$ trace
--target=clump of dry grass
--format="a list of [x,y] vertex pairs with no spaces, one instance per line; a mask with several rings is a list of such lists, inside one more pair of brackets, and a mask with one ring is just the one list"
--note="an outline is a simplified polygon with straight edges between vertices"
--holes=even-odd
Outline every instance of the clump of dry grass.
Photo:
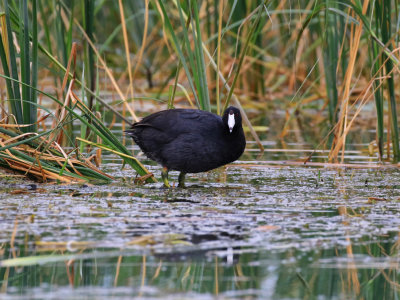
[[0,127],[0,167],[5,169],[23,174],[38,181],[43,182],[54,181],[66,183],[94,181],[109,181],[113,178],[100,170],[88,159],[79,158],[76,151],[66,153],[56,141],[48,141],[43,134],[31,133],[17,133]]

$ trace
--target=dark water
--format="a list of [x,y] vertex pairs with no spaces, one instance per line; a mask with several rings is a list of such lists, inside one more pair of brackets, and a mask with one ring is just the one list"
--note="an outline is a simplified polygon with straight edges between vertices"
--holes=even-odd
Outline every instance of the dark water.
[[[228,167],[207,173],[187,175],[187,189],[162,189],[161,183],[144,186],[134,186],[133,171],[129,168],[121,169],[120,161],[111,156],[105,158],[104,170],[117,178],[111,185],[79,185],[35,184],[8,178],[1,179],[0,211],[0,299],[216,299],[397,299],[400,295],[399,257],[400,195],[400,172],[396,169],[315,168],[266,164],[269,160],[307,156],[307,153],[274,150],[255,160],[252,150],[248,151],[240,161]],[[347,162],[366,163],[372,159],[358,150],[346,154]],[[157,166],[146,165],[159,177],[161,172]],[[176,183],[178,173],[171,172],[171,182]]]

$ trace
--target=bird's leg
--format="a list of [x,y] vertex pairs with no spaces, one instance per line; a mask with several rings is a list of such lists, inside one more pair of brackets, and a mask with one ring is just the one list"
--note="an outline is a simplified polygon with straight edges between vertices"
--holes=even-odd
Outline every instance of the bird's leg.
[[178,179],[178,187],[183,188],[185,187],[185,183],[184,182],[186,173],[182,172],[180,172]]
[[171,187],[168,180],[168,171],[167,167],[163,167],[161,174],[162,179],[165,187],[169,188]]

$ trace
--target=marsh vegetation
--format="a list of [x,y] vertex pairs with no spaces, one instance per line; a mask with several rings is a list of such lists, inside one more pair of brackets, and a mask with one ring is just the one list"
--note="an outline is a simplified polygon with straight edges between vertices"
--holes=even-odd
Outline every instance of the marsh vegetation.
[[[389,299],[399,297],[399,178],[398,165],[400,158],[398,122],[399,74],[399,1],[288,1],[160,0],[120,1],[3,0],[0,5],[0,168],[0,294],[5,299],[75,297],[124,299],[131,297],[184,299],[189,298],[285,299],[338,298]],[[172,189],[161,189],[160,168],[146,158],[122,132],[142,117],[163,109],[196,108],[220,114],[230,105],[240,108],[247,141],[246,150],[237,162],[207,173],[187,176],[187,189],[177,189],[178,174],[171,173]]]

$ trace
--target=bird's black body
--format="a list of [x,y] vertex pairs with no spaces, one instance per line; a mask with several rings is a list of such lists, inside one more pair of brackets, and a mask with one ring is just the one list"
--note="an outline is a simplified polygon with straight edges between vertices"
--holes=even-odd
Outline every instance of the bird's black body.
[[[144,118],[139,122],[133,124],[132,127],[125,132],[132,137],[136,143],[147,156],[169,170],[173,170],[180,171],[184,173],[195,173],[207,171],[237,160],[244,151],[246,142],[242,126],[242,122],[240,112],[237,108],[229,107],[225,112],[223,117],[205,111],[193,109],[174,109],[161,111],[150,115]],[[229,128],[228,123],[229,114],[233,120],[234,127]]]

